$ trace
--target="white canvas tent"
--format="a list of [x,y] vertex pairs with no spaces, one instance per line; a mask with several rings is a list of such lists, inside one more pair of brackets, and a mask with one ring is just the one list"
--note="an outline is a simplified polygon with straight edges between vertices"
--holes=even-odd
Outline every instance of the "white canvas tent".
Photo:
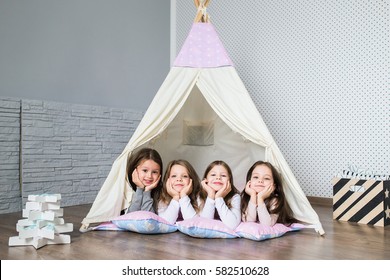
[[214,160],[224,160],[232,168],[235,185],[240,191],[244,188],[246,173],[250,166],[257,160],[269,161],[279,170],[284,180],[286,197],[296,218],[312,225],[320,235],[324,233],[318,216],[311,206],[259,113],[226,52],[212,24],[208,22],[205,10],[206,3],[195,2],[198,6],[198,15],[182,48],[165,80],[158,91],[140,123],[121,155],[115,161],[109,174],[95,200],[86,218],[82,221],[83,225],[81,231],[87,230],[88,224],[107,221],[119,215],[121,210],[127,208],[130,203],[133,192],[128,183],[126,171],[128,157],[133,151],[145,146],[154,148],[160,153],[165,164],[174,159],[186,159],[191,162],[201,178],[207,165]]

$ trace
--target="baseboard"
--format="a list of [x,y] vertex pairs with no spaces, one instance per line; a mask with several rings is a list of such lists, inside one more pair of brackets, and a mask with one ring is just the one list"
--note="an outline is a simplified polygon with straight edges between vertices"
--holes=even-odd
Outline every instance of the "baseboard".
[[306,196],[311,204],[318,205],[327,206],[332,207],[333,203],[333,198],[321,197]]

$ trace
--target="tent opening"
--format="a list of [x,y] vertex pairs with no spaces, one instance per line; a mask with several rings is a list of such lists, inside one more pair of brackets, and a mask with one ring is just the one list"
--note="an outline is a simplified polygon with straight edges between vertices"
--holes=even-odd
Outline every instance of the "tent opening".
[[195,85],[192,90],[184,105],[173,120],[161,134],[141,147],[150,147],[158,150],[162,157],[164,162],[168,162],[179,158],[187,160],[193,165],[199,176],[202,180],[203,173],[209,163],[215,160],[224,160],[231,168],[233,173],[235,185],[240,191],[244,188],[246,172],[255,161],[265,159],[265,148],[257,145],[246,139],[240,134],[235,132],[226,124],[222,120],[214,111],[210,106],[197,86]]

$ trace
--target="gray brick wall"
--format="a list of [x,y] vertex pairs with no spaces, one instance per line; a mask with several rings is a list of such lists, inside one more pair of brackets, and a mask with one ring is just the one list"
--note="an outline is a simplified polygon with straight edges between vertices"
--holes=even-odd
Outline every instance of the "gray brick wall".
[[0,213],[8,213],[20,211],[22,208],[19,175],[20,128],[20,100],[10,98],[0,97]]
[[22,100],[22,195],[24,204],[29,194],[50,193],[62,193],[62,206],[67,206],[92,203],[106,178],[114,161],[123,150],[141,120],[143,113],[138,111],[94,106],[30,100]]
[[[144,113],[139,111],[95,106],[32,100],[23,100],[0,97],[0,214],[20,211],[24,206],[29,194],[56,193],[62,193],[62,206],[67,206],[92,203],[106,178],[114,161],[123,150],[139,123]],[[21,140],[21,153],[19,152]]]

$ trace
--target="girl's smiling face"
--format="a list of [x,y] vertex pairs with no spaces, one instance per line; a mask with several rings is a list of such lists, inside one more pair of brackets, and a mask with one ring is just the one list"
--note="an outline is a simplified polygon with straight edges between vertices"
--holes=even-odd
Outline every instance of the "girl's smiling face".
[[138,176],[143,185],[146,186],[152,185],[153,183],[157,181],[160,175],[160,165],[154,161],[149,159],[150,160],[145,160],[140,163],[137,167]]
[[223,187],[227,185],[229,180],[229,175],[228,171],[224,166],[220,165],[215,165],[208,173],[206,178],[208,186],[210,186],[214,191],[218,191]]
[[251,176],[251,183],[250,187],[256,191],[256,193],[258,193],[265,189],[264,188],[269,186],[274,185],[274,181],[272,173],[272,171],[268,166],[264,165],[259,165],[254,168],[254,169]]
[[181,165],[176,164],[174,165],[173,165],[170,171],[169,178],[171,186],[172,184],[173,189],[179,192],[184,188],[182,187],[188,186],[190,182],[190,177],[187,168]]

